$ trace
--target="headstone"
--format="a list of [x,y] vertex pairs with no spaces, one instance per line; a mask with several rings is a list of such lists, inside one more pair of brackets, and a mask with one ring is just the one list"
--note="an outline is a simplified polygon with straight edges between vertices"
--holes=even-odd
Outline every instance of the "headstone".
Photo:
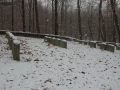
[[78,42],[81,44],[84,42],[81,40]]
[[114,52],[115,46],[110,44],[108,44],[106,48],[107,52],[108,51]]
[[120,46],[116,46],[116,50],[120,50]]
[[11,51],[12,49],[12,37],[15,36],[11,33],[9,33],[9,39],[8,40]]
[[48,42],[47,41],[48,36],[45,36],[44,38],[44,42]]
[[105,43],[98,43],[98,45],[100,48],[101,49],[106,50],[106,48],[107,44]]
[[84,45],[87,45],[89,43],[86,41],[84,41]]
[[90,47],[96,48],[96,42],[94,41],[90,41],[89,43]]
[[14,36],[12,37],[12,53],[13,55],[14,47],[14,41],[13,43],[14,40],[18,40],[18,38]]
[[55,39],[57,38],[52,38],[51,44],[55,45]]
[[13,59],[19,61],[20,61],[20,54],[19,56],[20,50],[20,42],[18,40],[14,40],[13,43]]
[[55,39],[55,46],[60,46],[60,39]]
[[67,44],[66,40],[60,40],[60,47],[65,48],[67,48]]

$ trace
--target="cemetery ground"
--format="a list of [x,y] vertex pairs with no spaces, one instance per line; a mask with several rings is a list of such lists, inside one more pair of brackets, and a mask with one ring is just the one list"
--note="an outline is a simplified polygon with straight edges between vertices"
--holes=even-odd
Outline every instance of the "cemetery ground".
[[22,37],[18,37],[18,38],[20,42],[20,61],[17,61],[13,60],[12,53],[7,42],[8,42],[4,35],[0,35],[0,90],[119,90],[120,88],[120,51],[116,50],[115,51],[114,53],[112,52],[101,50],[98,48],[90,48],[89,46],[80,44],[77,42],[71,41],[67,41],[68,44],[67,49],[55,46],[46,42],[45,43],[43,39],[34,38]]

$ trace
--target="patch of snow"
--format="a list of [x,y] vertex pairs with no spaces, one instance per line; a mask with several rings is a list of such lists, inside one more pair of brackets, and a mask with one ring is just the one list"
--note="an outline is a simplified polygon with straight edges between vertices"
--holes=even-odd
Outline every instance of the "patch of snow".
[[17,37],[20,41],[20,61],[14,61],[12,57],[12,53],[7,43],[7,40],[4,35],[0,35],[0,90],[119,90],[120,88],[120,51],[116,50],[115,53],[112,53],[107,51],[103,51],[99,49],[93,48],[88,47],[90,46],[85,46],[76,42],[71,41],[67,41],[67,49],[61,48],[48,43],[44,42],[44,39],[31,38],[23,37]]

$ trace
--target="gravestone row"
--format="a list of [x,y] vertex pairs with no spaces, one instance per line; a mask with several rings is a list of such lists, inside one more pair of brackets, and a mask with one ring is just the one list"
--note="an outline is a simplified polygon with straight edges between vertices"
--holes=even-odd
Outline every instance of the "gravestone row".
[[116,47],[116,50],[120,50],[120,46],[118,45],[113,44],[115,43],[107,42],[103,42],[91,41],[79,40],[80,45],[81,44],[88,45],[92,48],[97,48],[97,45],[100,49],[110,51],[110,52],[114,52]]
[[15,37],[12,33],[8,32],[6,32],[6,38],[8,39],[8,43],[10,47],[11,51],[12,49],[13,59],[19,61],[20,61],[20,54],[19,56],[20,48],[20,42],[19,42],[17,37]]
[[62,39],[51,37],[45,36],[44,39],[44,41],[52,44],[55,46],[58,46],[63,48],[67,48],[67,41]]

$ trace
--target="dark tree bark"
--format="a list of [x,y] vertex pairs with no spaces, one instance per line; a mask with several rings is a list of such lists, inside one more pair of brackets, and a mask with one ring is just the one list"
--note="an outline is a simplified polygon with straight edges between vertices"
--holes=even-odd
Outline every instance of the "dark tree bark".
[[78,13],[78,22],[79,32],[80,38],[82,41],[82,35],[81,22],[81,1],[79,0],[77,0]]
[[63,25],[63,21],[64,17],[63,19],[64,15],[63,17],[64,13],[64,0],[62,0],[61,11],[61,28]]
[[58,0],[55,0],[55,35],[58,35],[58,14],[57,10],[58,4]]
[[[101,35],[103,41],[106,41],[106,37],[105,24],[102,13],[102,9],[101,11],[102,7],[102,0],[100,0],[99,9],[99,36],[98,34],[99,37],[98,37],[100,41],[100,35]],[[101,28],[102,25],[102,29]],[[102,21],[102,24],[101,23]]]
[[35,1],[35,7],[36,19],[36,23],[37,33],[40,33],[39,21],[38,14],[38,9],[37,0],[33,0]]
[[[89,6],[92,8],[89,10],[88,8],[88,27],[90,34],[90,40],[93,40],[93,36],[92,27],[93,20],[92,22],[93,18],[93,15],[92,17],[93,11],[92,13],[93,8],[92,7],[94,6]],[[90,15],[90,10],[91,10],[91,14]],[[91,22],[90,23],[90,21],[91,21]]]
[[14,31],[14,4],[13,0],[12,1],[12,31]]
[[23,28],[23,32],[26,32],[25,21],[25,11],[24,4],[24,0],[22,0],[22,16]]
[[31,21],[32,23],[31,18],[32,4],[32,0],[28,0],[29,8],[29,31],[30,33],[32,24]]
[[35,8],[34,1],[34,0],[33,1],[33,32],[35,32],[34,28],[35,30],[35,17],[34,19],[35,15],[34,13],[35,9],[34,6]]
[[115,8],[116,3],[115,5],[115,0],[110,0],[111,4],[111,6],[113,14],[114,22],[118,33],[119,39],[119,43],[120,41],[120,27],[118,21],[118,19]]
[[54,0],[52,0],[52,34],[53,34],[55,30],[54,27]]

